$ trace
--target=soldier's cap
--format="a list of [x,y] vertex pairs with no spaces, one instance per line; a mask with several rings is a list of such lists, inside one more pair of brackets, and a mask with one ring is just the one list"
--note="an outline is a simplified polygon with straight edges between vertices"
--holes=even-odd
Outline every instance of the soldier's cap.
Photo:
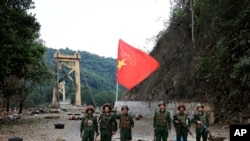
[[123,105],[121,108],[121,110],[122,112],[124,108],[125,109],[129,110],[128,106],[127,105]]
[[200,103],[198,104],[197,105],[197,110],[200,106],[201,107],[204,109],[204,106]]
[[178,109],[179,111],[181,107],[185,108],[183,109],[186,110],[185,106],[183,104],[179,104]]
[[159,101],[158,105],[160,106],[162,103],[165,107],[166,105],[167,104],[163,101]]
[[103,112],[105,109],[105,107],[108,107],[110,112],[112,109],[111,105],[109,103],[105,103],[103,106]]
[[88,113],[89,110],[91,110],[93,114],[94,112],[95,111],[93,106],[88,106],[86,110],[85,109],[85,113]]

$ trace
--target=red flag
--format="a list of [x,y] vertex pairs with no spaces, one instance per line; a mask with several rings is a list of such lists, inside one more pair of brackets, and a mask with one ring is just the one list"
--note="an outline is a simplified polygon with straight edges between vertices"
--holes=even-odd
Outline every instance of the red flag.
[[117,68],[117,82],[124,86],[128,89],[130,89],[141,82],[142,81],[146,78],[155,70],[159,67],[159,63],[152,57],[144,52],[131,46],[120,39],[119,42],[118,49]]

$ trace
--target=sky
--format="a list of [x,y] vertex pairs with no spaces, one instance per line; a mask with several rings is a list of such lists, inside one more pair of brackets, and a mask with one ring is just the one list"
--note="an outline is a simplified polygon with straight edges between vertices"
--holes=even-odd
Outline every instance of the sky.
[[37,15],[36,17],[41,26],[40,33],[41,34],[40,38],[45,41],[45,45],[48,47],[58,49],[67,47],[72,50],[79,51],[87,51],[100,56],[117,58],[118,42],[121,39],[133,46],[146,52],[149,52],[154,46],[154,41],[147,40],[160,33],[159,32],[165,28],[164,21],[167,21],[170,13],[170,0],[34,0],[36,8],[30,12]]

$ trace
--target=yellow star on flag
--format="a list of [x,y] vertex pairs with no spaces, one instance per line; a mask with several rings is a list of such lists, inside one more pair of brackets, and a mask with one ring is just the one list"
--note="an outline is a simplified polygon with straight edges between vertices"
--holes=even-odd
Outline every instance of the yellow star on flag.
[[120,60],[122,61],[118,60],[118,62],[117,66],[118,70],[120,70],[122,66],[127,65],[125,62],[126,59]]

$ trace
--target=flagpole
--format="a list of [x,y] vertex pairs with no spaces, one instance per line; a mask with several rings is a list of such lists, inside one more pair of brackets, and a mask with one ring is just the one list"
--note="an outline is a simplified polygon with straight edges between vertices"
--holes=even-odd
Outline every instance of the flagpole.
[[116,84],[116,97],[115,104],[117,107],[118,95],[118,81]]

